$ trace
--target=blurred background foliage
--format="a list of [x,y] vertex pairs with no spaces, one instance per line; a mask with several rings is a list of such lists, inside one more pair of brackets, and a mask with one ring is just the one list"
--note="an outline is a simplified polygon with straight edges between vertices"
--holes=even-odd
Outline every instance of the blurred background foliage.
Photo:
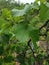
[[[47,57],[49,53],[47,53],[47,49],[46,46],[48,45],[49,41],[49,31],[46,33],[46,30],[47,26],[48,26],[49,29],[49,23],[48,21],[48,25],[45,27],[44,26],[42,30],[39,30],[39,29],[49,18],[49,0],[36,0],[35,1],[34,3],[28,4],[29,3],[23,4],[24,3],[20,4],[16,2],[15,3],[11,3],[11,0],[5,1],[7,0],[0,0],[0,65],[17,65],[14,63],[19,62],[20,64],[21,65],[49,65],[49,57]],[[31,37],[31,47],[35,53],[34,54],[36,58],[33,57],[32,51],[28,45],[28,41]],[[45,34],[45,33],[47,34],[47,38],[46,36],[41,36],[39,35],[40,33]],[[42,42],[40,42],[40,44],[37,43],[39,41],[44,41]],[[40,1],[40,5],[37,3]],[[42,45],[41,43],[43,43]],[[45,58],[46,56],[46,60]]]

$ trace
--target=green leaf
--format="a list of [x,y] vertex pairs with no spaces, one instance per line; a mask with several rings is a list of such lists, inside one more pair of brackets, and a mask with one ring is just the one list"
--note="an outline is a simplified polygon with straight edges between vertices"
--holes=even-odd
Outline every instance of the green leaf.
[[45,4],[49,9],[49,3],[47,2]]
[[11,13],[15,16],[22,16],[26,13],[22,10],[14,9],[11,11],[14,13]]
[[45,20],[49,19],[49,9],[45,4],[41,4],[40,9],[40,17],[41,21],[45,21]]
[[34,26],[30,32],[30,37],[32,40],[34,47],[35,50],[37,50],[37,48],[38,48],[36,43],[39,39],[39,30],[36,28]]
[[0,28],[2,28],[2,24],[3,25],[8,21],[5,21],[1,16],[0,18]]
[[19,16],[17,17],[22,16],[24,15],[28,13],[26,12],[29,12],[32,8],[35,9],[39,9],[39,6],[36,4],[29,4],[31,5],[27,5],[23,8],[25,9],[20,10],[16,9],[12,9],[12,14],[15,16]]
[[37,40],[38,42],[39,38],[39,30],[35,28],[34,28],[30,31],[30,35],[34,44],[35,41],[35,44]]
[[20,42],[24,42],[28,40],[29,34],[28,36],[27,25],[22,23],[21,24],[17,24],[13,26],[12,30],[13,32],[16,36],[16,37]]
[[10,9],[9,11],[8,8],[3,8],[2,11],[2,17],[7,20],[10,21],[12,20],[12,17]]
[[47,0],[36,0],[36,2],[41,1],[39,2],[43,3]]

